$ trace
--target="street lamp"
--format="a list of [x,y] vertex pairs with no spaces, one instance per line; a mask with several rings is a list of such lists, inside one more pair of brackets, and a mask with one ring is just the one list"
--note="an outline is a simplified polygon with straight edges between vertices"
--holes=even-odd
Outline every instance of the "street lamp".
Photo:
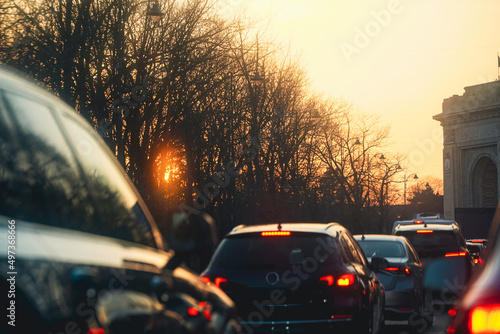
[[149,17],[154,21],[157,21],[161,19],[165,14],[161,9],[158,3],[156,1],[151,8],[150,8],[146,14]]
[[404,186],[404,209],[405,215],[406,217],[407,209],[407,201],[406,196],[407,182],[409,179],[409,178],[413,176],[413,180],[418,180],[419,178],[417,174],[415,173],[411,174],[407,176],[406,173],[403,180]]
[[289,192],[292,188],[290,184],[289,185],[288,181],[284,181],[286,182],[283,184],[281,189],[286,193],[290,193]]

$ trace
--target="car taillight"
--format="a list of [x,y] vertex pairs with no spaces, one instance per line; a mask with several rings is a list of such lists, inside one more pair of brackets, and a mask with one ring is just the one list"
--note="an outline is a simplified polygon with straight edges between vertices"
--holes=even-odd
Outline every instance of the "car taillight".
[[354,275],[352,274],[344,274],[339,277],[336,282],[337,285],[343,287],[350,286],[354,284]]
[[352,274],[344,274],[340,276],[337,278],[336,282],[334,276],[330,275],[324,276],[319,279],[320,281],[325,282],[329,286],[331,286],[335,284],[340,287],[344,287],[349,286],[354,284],[354,275]]
[[389,267],[382,269],[389,272],[397,273],[401,274],[410,275],[410,269],[406,267]]
[[211,320],[212,315],[211,314],[211,309],[212,309],[211,305],[205,302],[201,302],[200,301],[199,306],[203,311],[204,316],[208,319],[206,320]]
[[485,264],[485,261],[479,258],[475,258],[477,259],[474,259],[474,263],[477,264],[481,265]]
[[227,281],[227,279],[220,277],[216,277],[214,281],[216,286],[219,288],[220,288],[222,283],[226,283]]
[[289,231],[263,231],[262,233],[261,231],[261,236],[268,237],[273,237],[286,236],[290,236],[291,234],[291,232]]
[[416,220],[418,221],[414,221],[415,224],[423,224],[423,221],[422,221]]
[[334,282],[334,277],[332,275],[328,275],[323,277],[322,278],[321,276],[320,281],[324,281],[326,282],[328,286],[332,286]]
[[197,316],[199,312],[199,311],[196,307],[189,307],[187,311],[190,316]]
[[467,252],[454,252],[450,253],[446,253],[445,256],[446,257],[451,257],[466,256],[467,254]]
[[101,328],[96,328],[98,329],[92,328],[94,329],[89,329],[87,333],[88,334],[105,334],[105,330]]
[[470,313],[469,320],[469,329],[472,334],[491,334],[500,333],[500,303],[495,305],[491,305],[479,306],[472,309]]
[[213,282],[212,284],[212,282],[208,277],[204,276],[199,278],[208,285],[210,285],[214,284],[219,288],[220,288],[222,283],[226,283],[227,281],[227,279],[220,277],[216,277]]
[[431,230],[417,230],[417,233],[423,234],[428,233],[432,233],[435,231]]

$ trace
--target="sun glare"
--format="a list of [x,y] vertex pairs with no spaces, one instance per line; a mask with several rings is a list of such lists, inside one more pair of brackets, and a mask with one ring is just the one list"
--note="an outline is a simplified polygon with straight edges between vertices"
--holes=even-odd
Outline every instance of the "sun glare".
[[169,180],[170,172],[165,172],[164,179],[166,181],[168,181]]

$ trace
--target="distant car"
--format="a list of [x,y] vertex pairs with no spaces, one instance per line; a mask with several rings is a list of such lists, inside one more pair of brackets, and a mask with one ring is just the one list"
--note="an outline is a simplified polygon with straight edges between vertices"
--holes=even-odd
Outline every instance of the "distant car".
[[378,333],[383,323],[383,312],[385,300],[385,292],[374,271],[383,259],[374,257],[370,267],[361,249],[348,230],[337,223],[325,224],[298,224],[241,226],[234,228],[223,240],[218,247],[207,269],[202,273],[202,277],[207,283],[217,285],[235,301],[242,329],[247,332],[300,332],[313,333],[332,330],[347,331],[354,333]]
[[424,289],[423,282],[424,277],[422,264],[416,251],[406,238],[401,236],[387,235],[355,235],[354,237],[363,250],[369,262],[373,256],[383,257],[388,261],[388,265],[381,270],[377,275],[379,279],[384,286],[386,294],[385,311],[385,320],[409,320],[409,324],[421,324],[422,319],[429,324],[433,323],[432,304],[431,305],[432,297],[430,293]]
[[458,226],[454,224],[449,225],[424,223],[424,224],[401,225],[395,228],[394,234],[404,236],[408,239],[417,252],[424,266],[425,273],[424,278],[424,287],[433,292],[434,296],[440,300],[444,304],[451,305],[456,297],[462,293],[470,279],[474,268],[474,265],[467,249],[465,240]]
[[482,242],[478,242],[475,240],[476,242],[467,241],[466,239],[466,243],[468,251],[476,266],[481,266],[485,263],[484,259],[486,255],[486,247]]
[[429,212],[424,212],[420,213],[417,213],[413,215],[413,219],[415,220],[422,219],[442,219],[442,215],[441,213]]
[[494,216],[489,235],[489,253],[484,266],[477,276],[474,277],[468,289],[449,312],[453,318],[447,332],[451,334],[496,334],[500,333],[500,202]]
[[[114,156],[87,121],[59,99],[2,66],[0,73],[0,282],[2,317],[0,333],[108,333],[112,334],[133,333],[226,333],[231,329],[239,329],[235,319],[234,303],[220,290],[205,285],[197,276],[182,268],[171,265],[183,247],[187,250],[197,248],[196,233],[209,223],[198,216],[178,220],[166,238],[178,243],[167,245],[147,207]],[[173,248],[179,251],[174,256]]]
[[400,220],[394,222],[392,230],[392,234],[394,234],[395,229],[399,226],[407,225],[420,224],[430,224],[451,225],[456,225],[460,229],[460,225],[456,221],[452,220],[447,220],[436,217],[438,216],[433,216],[431,217],[421,217],[410,220]]

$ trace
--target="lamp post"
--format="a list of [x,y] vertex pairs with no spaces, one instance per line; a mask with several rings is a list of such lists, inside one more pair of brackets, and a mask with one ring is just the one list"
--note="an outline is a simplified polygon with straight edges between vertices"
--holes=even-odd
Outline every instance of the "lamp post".
[[406,175],[405,173],[403,181],[404,187],[404,210],[405,216],[406,218],[407,210],[407,200],[406,195],[407,183],[409,179],[409,178],[413,176],[412,180],[418,180],[419,178],[417,174],[416,173],[412,173],[414,174]]

